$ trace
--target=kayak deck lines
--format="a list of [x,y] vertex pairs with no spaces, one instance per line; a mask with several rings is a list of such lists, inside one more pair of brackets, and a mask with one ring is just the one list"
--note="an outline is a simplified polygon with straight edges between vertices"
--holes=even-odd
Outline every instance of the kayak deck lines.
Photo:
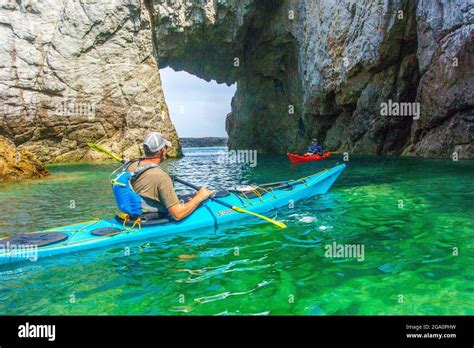
[[[291,194],[291,190],[293,190],[293,186],[295,186],[298,184],[302,184],[307,187],[310,185],[307,183],[307,179],[313,179],[317,178],[325,173],[331,169],[325,169],[321,171],[320,172],[303,177],[296,180],[290,180],[286,181],[287,185],[285,186],[291,186],[289,191]],[[262,203],[269,200],[273,200],[280,199],[285,196],[283,193],[280,196],[276,196],[275,192],[274,187],[270,187],[265,194],[271,194],[272,196],[265,199],[261,198],[265,195],[262,195],[258,197],[261,203]],[[239,206],[237,207],[246,208],[250,207],[254,204],[246,197],[245,197],[249,203],[249,205],[245,205]],[[280,190],[284,190],[283,188],[280,188]],[[291,183],[291,185],[288,184]]]

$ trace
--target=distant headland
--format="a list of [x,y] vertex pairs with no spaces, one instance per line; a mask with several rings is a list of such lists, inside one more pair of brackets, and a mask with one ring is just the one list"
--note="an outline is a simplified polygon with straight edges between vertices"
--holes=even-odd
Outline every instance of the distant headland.
[[227,146],[228,138],[226,137],[204,137],[200,138],[190,137],[183,137],[185,138],[180,138],[180,142],[182,147],[184,148],[195,147],[210,147],[223,146]]

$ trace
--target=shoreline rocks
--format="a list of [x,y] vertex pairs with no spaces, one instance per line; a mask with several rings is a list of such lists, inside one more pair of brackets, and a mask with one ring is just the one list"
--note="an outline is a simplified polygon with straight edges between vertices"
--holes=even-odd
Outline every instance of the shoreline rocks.
[[23,149],[18,149],[11,141],[0,135],[0,182],[12,181],[36,178],[41,178],[49,175],[49,174],[43,163],[37,159],[35,155],[28,151]]

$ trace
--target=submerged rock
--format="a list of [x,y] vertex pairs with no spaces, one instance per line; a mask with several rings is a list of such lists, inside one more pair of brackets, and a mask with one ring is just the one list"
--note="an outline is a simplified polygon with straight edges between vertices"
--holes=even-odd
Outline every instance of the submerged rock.
[[9,181],[32,178],[40,178],[49,175],[43,163],[37,159],[35,155],[23,149],[19,150],[13,143],[4,137],[0,135],[0,182],[5,181]]

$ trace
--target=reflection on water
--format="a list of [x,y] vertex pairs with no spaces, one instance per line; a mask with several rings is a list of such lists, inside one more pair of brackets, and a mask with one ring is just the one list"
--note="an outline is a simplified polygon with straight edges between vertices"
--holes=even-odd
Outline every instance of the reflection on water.
[[[328,194],[298,204],[292,209],[272,213],[288,225],[287,229],[279,230],[258,220],[246,219],[242,223],[181,234],[130,245],[131,256],[124,256],[124,246],[52,258],[18,268],[0,270],[0,314],[146,314],[185,315],[312,315],[353,314],[366,315],[389,314],[474,314],[474,278],[473,227],[474,193],[472,179],[474,163],[385,157],[352,157],[345,171]],[[0,185],[0,233],[4,235],[43,229],[98,217],[109,218],[115,209],[107,176],[117,164],[51,165],[52,179]],[[185,149],[186,158],[166,161],[165,169],[188,181],[216,189],[228,187],[236,182],[248,183],[276,181],[305,176],[336,164],[337,158],[294,166],[283,156],[259,156],[256,168],[221,161],[223,148]],[[364,245],[364,263],[352,258],[328,258],[324,256],[325,246],[334,243]],[[188,192],[187,188],[177,185],[179,192]]]

